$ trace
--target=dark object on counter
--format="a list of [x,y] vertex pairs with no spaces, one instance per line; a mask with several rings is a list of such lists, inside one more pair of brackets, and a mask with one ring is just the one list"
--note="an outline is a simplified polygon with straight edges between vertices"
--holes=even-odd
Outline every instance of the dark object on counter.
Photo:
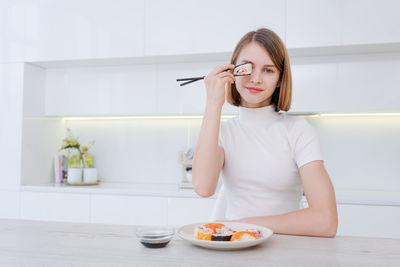
[[144,245],[145,247],[150,248],[162,248],[166,246],[170,241],[173,238],[175,231],[173,227],[165,226],[141,226],[143,227],[138,227],[136,231],[136,235],[140,243]]
[[162,248],[166,246],[170,241],[160,242],[153,243],[149,242],[141,241],[141,242],[145,247],[150,248]]

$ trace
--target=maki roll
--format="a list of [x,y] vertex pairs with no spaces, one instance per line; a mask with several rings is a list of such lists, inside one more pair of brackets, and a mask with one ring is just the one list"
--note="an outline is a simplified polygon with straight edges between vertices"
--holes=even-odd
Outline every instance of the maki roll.
[[248,62],[246,62],[235,66],[233,73],[234,76],[241,76],[250,75],[252,72],[252,64]]
[[211,236],[211,240],[214,241],[230,241],[232,236],[232,234],[214,234]]
[[[212,237],[212,235],[217,234],[217,229],[219,231],[220,228],[225,227],[225,225],[220,223],[209,223],[207,224],[201,225],[196,227],[195,236],[196,239],[201,240],[209,240],[209,241],[213,240]],[[219,235],[221,233],[219,232],[218,232]]]
[[240,231],[235,233],[233,233],[231,238],[230,241],[245,241],[256,240],[257,238],[256,234],[250,231]]
[[225,226],[225,225],[221,223],[209,223],[204,225],[202,225],[206,228],[212,229],[213,233],[215,234],[218,228],[226,227]]
[[231,237],[234,232],[231,228],[227,227],[223,226],[225,227],[216,228],[216,233],[212,235],[212,241],[230,241]]
[[248,228],[240,228],[242,229],[235,228],[231,228],[221,223],[207,223],[207,224],[196,226],[194,236],[197,240],[218,241],[246,241],[259,239],[263,237],[262,231],[258,229]]
[[199,240],[207,240],[211,241],[211,238],[213,234],[213,230],[209,228],[207,228],[203,226],[198,226],[196,229],[195,234],[195,238]]
[[245,231],[248,231],[254,233],[257,239],[259,239],[263,237],[263,234],[261,230],[257,229],[248,229]]

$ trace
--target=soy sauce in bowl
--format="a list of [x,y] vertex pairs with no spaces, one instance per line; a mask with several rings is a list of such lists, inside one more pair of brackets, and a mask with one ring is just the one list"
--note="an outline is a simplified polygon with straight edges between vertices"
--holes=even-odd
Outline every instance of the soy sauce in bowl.
[[174,235],[175,231],[173,227],[165,226],[145,226],[141,227],[138,227],[136,231],[136,235],[139,240],[141,244],[148,248],[162,248],[166,246],[170,241]]

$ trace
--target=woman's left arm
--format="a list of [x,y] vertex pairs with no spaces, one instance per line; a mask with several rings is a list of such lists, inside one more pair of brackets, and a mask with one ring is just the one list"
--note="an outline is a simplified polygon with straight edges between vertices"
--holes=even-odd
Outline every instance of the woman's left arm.
[[299,210],[283,214],[272,216],[264,216],[244,218],[236,221],[260,225],[270,228],[275,233],[281,234],[298,235],[326,237],[334,237],[337,231],[338,219],[335,195],[333,186],[324,165],[323,161],[319,160],[307,163],[298,169],[302,180],[303,188],[309,207]]

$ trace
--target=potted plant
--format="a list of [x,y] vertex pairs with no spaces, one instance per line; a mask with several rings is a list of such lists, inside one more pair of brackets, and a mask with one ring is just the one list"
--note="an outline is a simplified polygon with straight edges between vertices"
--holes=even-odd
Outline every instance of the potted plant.
[[[97,170],[94,168],[90,168],[90,171],[84,171],[89,168],[87,162],[89,157],[88,153],[91,148],[95,142],[93,141],[89,142],[87,146],[83,146],[79,143],[78,138],[74,138],[70,129],[67,127],[67,134],[65,139],[63,139],[63,144],[59,151],[66,151],[68,159],[68,177],[67,179],[68,183],[81,183],[83,177],[87,178],[85,182],[93,182],[97,181]],[[84,175],[81,173],[84,172]]]

